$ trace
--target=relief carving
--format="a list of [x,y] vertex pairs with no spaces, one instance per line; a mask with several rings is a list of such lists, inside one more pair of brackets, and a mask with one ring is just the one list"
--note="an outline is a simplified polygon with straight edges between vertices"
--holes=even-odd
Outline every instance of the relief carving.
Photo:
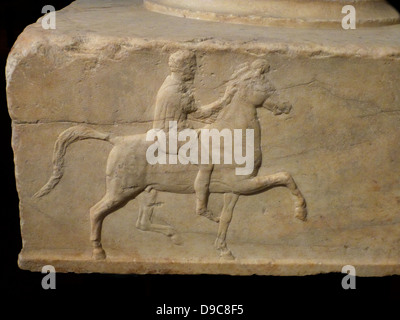
[[[141,134],[126,136],[116,136],[98,131],[83,125],[71,127],[60,134],[55,144],[53,158],[53,172],[49,181],[34,197],[40,198],[52,191],[62,178],[64,169],[64,157],[70,144],[86,139],[96,139],[110,142],[113,146],[108,158],[106,173],[106,192],[102,199],[90,209],[91,237],[94,260],[106,259],[106,254],[102,246],[101,239],[102,224],[105,217],[114,212],[141,194],[139,215],[136,226],[140,230],[158,232],[167,235],[175,245],[182,245],[182,239],[173,227],[152,222],[152,216],[157,203],[157,192],[164,192],[196,195],[196,213],[218,223],[218,230],[215,245],[222,258],[233,259],[234,257],[226,244],[226,237],[236,203],[240,195],[250,195],[266,191],[272,187],[283,186],[289,189],[294,199],[295,217],[304,221],[307,215],[306,202],[292,176],[286,171],[259,177],[258,172],[262,161],[260,125],[257,115],[257,107],[264,107],[276,115],[291,112],[291,105],[280,100],[269,78],[270,67],[268,61],[261,59],[239,66],[227,83],[225,93],[220,99],[206,106],[196,105],[194,80],[197,67],[195,55],[189,51],[181,50],[171,55],[169,61],[170,73],[159,90],[156,99],[155,112],[152,133],[159,138],[156,142],[149,140],[148,134]],[[204,151],[211,141],[202,132],[231,132],[234,140],[233,154],[242,156],[243,149],[252,150],[251,170],[244,171],[248,165],[237,161],[216,161],[212,156],[204,157],[203,153],[186,158],[187,152],[197,150]],[[219,216],[209,210],[207,205],[210,192],[224,194],[224,202],[222,211]],[[150,163],[148,157],[149,151],[153,146],[157,146],[157,157],[164,155],[166,159],[173,160],[166,163]],[[202,128],[195,131],[188,125],[188,119],[198,119],[208,124]],[[176,132],[186,132],[193,148],[183,148],[188,146],[188,140],[176,139]],[[226,160],[227,143],[217,147]],[[165,136],[165,143],[160,143],[161,132]],[[171,123],[176,130],[171,136]],[[250,142],[245,134],[252,133]],[[182,158],[190,161],[177,161]],[[198,147],[194,149],[193,140]]]

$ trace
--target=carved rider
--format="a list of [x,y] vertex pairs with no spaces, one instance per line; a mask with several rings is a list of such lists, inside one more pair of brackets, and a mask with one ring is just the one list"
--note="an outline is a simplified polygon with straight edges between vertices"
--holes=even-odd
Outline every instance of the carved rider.
[[[222,98],[206,106],[197,106],[194,97],[194,79],[197,66],[195,54],[188,50],[180,50],[170,55],[169,62],[170,74],[165,80],[158,92],[156,99],[153,129],[163,130],[166,134],[168,143],[168,134],[170,121],[176,121],[178,132],[188,128],[187,121],[188,113],[194,118],[202,120],[210,119],[224,107],[230,103],[234,92],[231,90],[227,90]],[[196,213],[207,217],[214,220],[212,216],[207,216],[207,210],[203,210],[204,192],[202,187],[195,183],[196,199],[197,197],[196,208]],[[209,184],[210,177],[204,177],[202,174],[201,184]],[[169,149],[167,145],[165,152],[168,153]]]

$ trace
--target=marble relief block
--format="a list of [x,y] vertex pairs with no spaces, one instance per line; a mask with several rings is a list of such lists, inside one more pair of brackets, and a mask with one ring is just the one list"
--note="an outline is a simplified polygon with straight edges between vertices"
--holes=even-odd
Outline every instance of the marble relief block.
[[[396,24],[352,30],[313,28],[287,28],[201,21],[170,16],[148,11],[140,1],[107,1],[93,0],[75,2],[57,13],[56,30],[43,30],[41,20],[27,27],[18,39],[8,59],[7,70],[7,98],[12,123],[16,178],[19,197],[23,248],[19,256],[19,267],[37,272],[45,265],[52,265],[61,272],[216,274],[306,275],[341,271],[344,265],[354,265],[359,276],[382,276],[400,273],[400,26]],[[203,163],[201,157],[205,143],[204,129],[229,132],[220,142],[221,160],[230,138],[233,145],[230,163]],[[152,164],[148,152],[157,140],[150,137],[165,131],[166,144],[159,143],[153,156],[160,161]],[[172,129],[188,133],[182,141],[172,135]],[[194,142],[190,149],[181,149],[188,140]]]

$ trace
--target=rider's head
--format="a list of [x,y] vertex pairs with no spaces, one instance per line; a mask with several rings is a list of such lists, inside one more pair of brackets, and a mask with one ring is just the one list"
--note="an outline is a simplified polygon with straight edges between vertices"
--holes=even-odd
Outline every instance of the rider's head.
[[169,66],[172,73],[178,74],[185,80],[190,80],[194,78],[195,71],[196,67],[196,57],[194,53],[188,50],[179,50],[171,55],[169,59]]

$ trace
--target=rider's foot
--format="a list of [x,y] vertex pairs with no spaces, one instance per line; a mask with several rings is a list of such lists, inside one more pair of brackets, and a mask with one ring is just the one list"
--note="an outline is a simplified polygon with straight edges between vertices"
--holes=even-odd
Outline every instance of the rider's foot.
[[196,212],[197,214],[205,217],[212,221],[216,222],[218,223],[220,219],[219,218],[219,217],[214,216],[213,212],[210,210],[205,209],[201,210],[196,210]]

